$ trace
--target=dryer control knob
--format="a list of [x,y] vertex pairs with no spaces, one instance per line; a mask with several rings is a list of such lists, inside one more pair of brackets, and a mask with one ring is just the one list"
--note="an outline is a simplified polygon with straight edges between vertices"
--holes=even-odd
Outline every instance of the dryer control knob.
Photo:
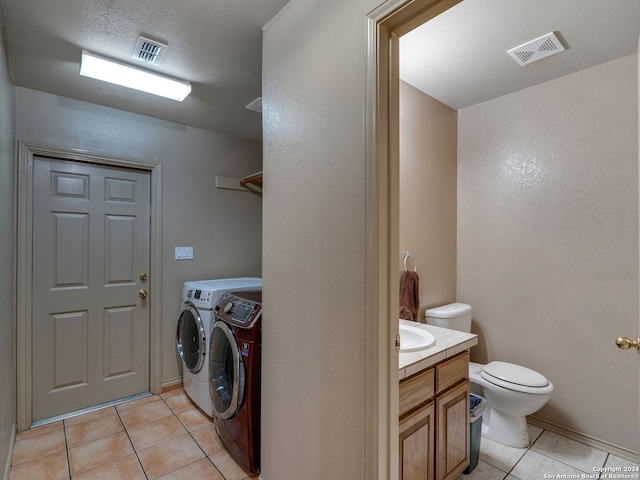
[[229,302],[225,305],[224,309],[224,313],[229,313],[231,310],[233,306],[233,302]]

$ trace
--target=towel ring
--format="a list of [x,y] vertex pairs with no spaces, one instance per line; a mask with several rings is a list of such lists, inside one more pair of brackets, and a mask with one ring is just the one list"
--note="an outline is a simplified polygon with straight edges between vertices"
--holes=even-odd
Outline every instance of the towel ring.
[[405,272],[408,271],[407,266],[407,260],[410,256],[413,260],[414,264],[413,272],[417,272],[417,262],[415,258],[411,253],[407,251],[403,251],[403,255],[404,269]]

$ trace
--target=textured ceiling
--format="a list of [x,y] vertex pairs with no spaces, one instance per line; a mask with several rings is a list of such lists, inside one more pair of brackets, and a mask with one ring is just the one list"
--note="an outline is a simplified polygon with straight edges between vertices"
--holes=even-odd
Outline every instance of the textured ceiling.
[[[173,0],[0,0],[1,13],[6,32],[8,52],[16,85],[27,88],[103,105],[188,125],[214,130],[252,139],[261,139],[261,115],[244,107],[261,94],[262,28],[289,0],[191,0],[184,2]],[[193,93],[182,103],[111,85],[78,75],[82,49],[101,55],[132,64],[131,56],[139,35],[168,44],[168,50],[161,64],[150,69],[191,82]]]
[[[0,12],[6,31],[8,50],[16,85],[180,123],[248,138],[261,140],[261,115],[244,107],[261,94],[262,27],[286,4],[288,0],[120,0],[0,0]],[[459,109],[636,52],[640,33],[640,0],[465,0],[458,5],[401,39],[401,78],[453,108]],[[82,49],[132,64],[131,55],[139,35],[169,44],[168,52],[161,64],[149,69],[192,82],[192,94],[180,103],[79,76],[79,63]],[[568,51],[524,67],[518,65],[505,53],[508,49],[551,31],[558,31]]]
[[[455,109],[460,109],[637,52],[640,33],[640,0],[465,0],[459,4],[401,38],[400,66],[401,79]],[[508,54],[507,50],[539,37],[550,32],[557,32],[567,50],[521,68]]]

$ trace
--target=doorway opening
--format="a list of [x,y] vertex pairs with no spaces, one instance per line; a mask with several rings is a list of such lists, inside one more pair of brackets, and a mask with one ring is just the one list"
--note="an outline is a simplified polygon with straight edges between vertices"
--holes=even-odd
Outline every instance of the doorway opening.
[[367,256],[372,274],[367,276],[366,291],[368,295],[366,316],[374,323],[366,332],[367,357],[377,359],[368,363],[365,371],[368,390],[377,393],[367,397],[366,411],[367,421],[365,460],[367,478],[397,478],[399,469],[399,455],[397,447],[399,408],[398,353],[389,347],[390,339],[398,338],[399,324],[388,320],[397,317],[399,307],[398,284],[394,280],[400,270],[399,246],[399,41],[401,36],[457,4],[462,0],[395,0],[382,5],[367,16],[366,128],[367,146],[367,213],[368,233]]
[[[425,13],[431,8],[445,10],[459,2],[404,2],[398,1],[377,10],[371,15],[375,20],[369,30],[369,45],[376,45],[369,52],[374,58],[369,61],[368,79],[372,87],[368,89],[367,105],[370,109],[368,132],[376,132],[371,136],[376,140],[367,146],[377,153],[368,155],[368,160],[377,173],[378,203],[373,203],[376,210],[375,217],[380,226],[378,235],[381,239],[379,254],[380,261],[386,261],[388,276],[393,280],[378,292],[386,297],[384,308],[380,309],[379,327],[382,332],[382,324],[389,330],[389,338],[394,338],[393,326],[388,326],[388,319],[398,311],[396,302],[397,286],[393,281],[401,267],[399,256],[401,246],[395,232],[397,225],[392,217],[399,211],[398,190],[397,181],[399,177],[398,166],[399,162],[398,147],[399,118],[394,113],[398,111],[398,82],[399,40],[401,36],[423,23]],[[387,399],[391,413],[388,419],[390,432],[394,427],[394,381],[388,380],[392,398]],[[391,379],[393,374],[391,370],[394,366],[393,358],[379,358],[380,369],[386,367]],[[394,445],[390,445],[388,458],[394,463]],[[394,475],[394,465],[388,465],[390,474]],[[618,332],[611,332],[610,345]],[[630,377],[637,377],[637,373],[634,369]],[[385,339],[378,339],[381,345]],[[383,231],[386,226],[388,232]],[[628,279],[628,283],[635,284]],[[634,323],[636,319],[632,313]]]

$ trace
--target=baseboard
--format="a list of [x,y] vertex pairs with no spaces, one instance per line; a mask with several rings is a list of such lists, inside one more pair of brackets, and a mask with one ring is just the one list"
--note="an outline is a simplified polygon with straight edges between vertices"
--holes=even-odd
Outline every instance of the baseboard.
[[587,445],[607,452],[635,463],[638,463],[639,452],[634,451],[599,439],[559,425],[530,415],[527,419],[528,423],[564,436],[571,439]]
[[5,469],[3,477],[4,480],[9,480],[12,458],[15,442],[17,431],[17,422],[13,422],[10,444],[8,451],[8,455],[6,460]]
[[182,377],[178,377],[170,380],[164,381],[163,381],[161,385],[161,393],[165,393],[165,392],[180,388],[182,387]]

